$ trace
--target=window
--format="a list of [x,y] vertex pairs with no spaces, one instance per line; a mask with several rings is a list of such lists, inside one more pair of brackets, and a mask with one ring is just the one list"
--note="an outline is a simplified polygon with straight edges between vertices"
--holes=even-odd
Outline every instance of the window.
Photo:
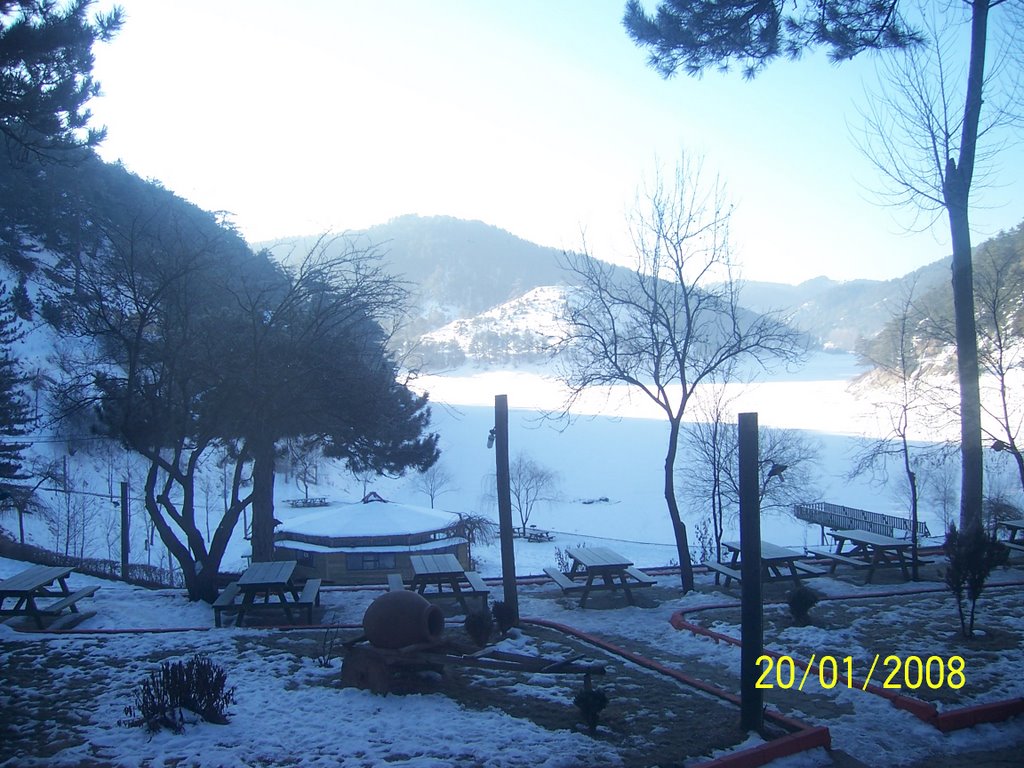
[[379,570],[394,569],[396,566],[396,558],[394,554],[377,553],[367,552],[369,553],[348,554],[346,558],[346,567],[348,571],[356,571]]

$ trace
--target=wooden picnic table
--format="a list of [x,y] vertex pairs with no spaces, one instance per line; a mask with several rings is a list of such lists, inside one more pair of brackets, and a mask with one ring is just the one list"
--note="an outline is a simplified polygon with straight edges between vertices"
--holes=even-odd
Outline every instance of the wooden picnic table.
[[[39,629],[43,628],[43,616],[58,616],[66,607],[72,613],[78,613],[77,601],[92,594],[99,589],[98,585],[87,587],[72,593],[67,584],[67,577],[73,571],[73,567],[36,565],[0,582],[0,615],[9,616],[21,615],[31,617]],[[39,604],[39,598],[57,598],[56,602]],[[5,607],[7,600],[13,600],[13,605]]]
[[[796,587],[802,586],[801,577],[821,575],[826,572],[816,567],[798,561],[806,557],[803,553],[762,540],[760,544],[761,556],[761,577],[764,582],[769,582],[792,578]],[[723,541],[723,545],[731,554],[729,564],[705,563],[705,565],[716,572],[716,584],[721,574],[726,577],[725,584],[727,588],[731,580],[741,581],[741,543],[737,541]]]
[[[631,587],[649,586],[655,584],[654,580],[634,567],[632,561],[608,548],[602,547],[580,547],[566,552],[573,561],[569,574],[564,574],[554,569],[544,568],[545,572],[567,593],[581,592],[580,607],[584,608],[592,590],[615,590],[621,587],[630,605],[635,605]],[[585,574],[585,580],[580,580]]]
[[[458,600],[467,615],[470,610],[466,599],[467,595],[482,596],[485,600],[489,590],[475,572],[466,572],[455,555],[449,553],[410,555],[409,559],[413,572],[413,577],[409,588],[428,598],[434,598],[451,594]],[[470,585],[469,591],[461,589],[460,581],[467,581]],[[436,586],[436,593],[426,593],[429,586]],[[445,593],[445,586],[449,587],[450,592]]]
[[1006,520],[998,522],[998,526],[1005,528],[1009,531],[1009,538],[1003,542],[1012,552],[1024,552],[1024,519],[1018,519],[1016,520]]
[[[832,530],[827,534],[834,539],[836,544],[833,554],[820,553],[832,559],[830,572],[834,573],[839,562],[850,561],[852,565],[858,563],[868,566],[864,583],[871,583],[876,567],[898,565],[905,581],[911,578],[908,569],[909,559],[905,554],[914,547],[910,539],[899,539],[859,529]],[[844,549],[847,542],[851,545],[849,549]]]
[[[313,602],[318,601],[320,579],[310,579],[301,591],[293,579],[297,562],[289,560],[281,561],[259,562],[251,564],[235,583],[237,591],[242,593],[242,600],[237,609],[236,626],[242,626],[247,612],[257,610],[283,610],[289,623],[296,623],[292,608],[304,608],[307,616],[311,618]],[[222,608],[233,607],[233,597]],[[257,602],[258,598],[262,598],[262,602]]]

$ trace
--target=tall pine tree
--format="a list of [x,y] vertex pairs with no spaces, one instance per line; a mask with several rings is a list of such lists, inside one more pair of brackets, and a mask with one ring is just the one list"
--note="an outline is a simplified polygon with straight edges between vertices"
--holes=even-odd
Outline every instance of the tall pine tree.
[[12,497],[12,492],[16,487],[16,481],[27,479],[28,475],[22,472],[22,451],[29,445],[25,442],[11,439],[25,436],[31,419],[28,399],[22,388],[26,381],[18,362],[11,352],[12,345],[23,335],[6,286],[0,284],[0,500],[5,502]]
[[109,40],[121,27],[123,16],[120,7],[90,19],[88,15],[92,0],[78,0],[62,6],[51,0],[0,0],[0,143],[5,143],[10,157],[32,157],[66,158],[69,152],[94,146],[102,140],[105,130],[89,128],[90,113],[84,104],[99,92],[99,83],[92,78],[93,57],[92,47],[95,42]]

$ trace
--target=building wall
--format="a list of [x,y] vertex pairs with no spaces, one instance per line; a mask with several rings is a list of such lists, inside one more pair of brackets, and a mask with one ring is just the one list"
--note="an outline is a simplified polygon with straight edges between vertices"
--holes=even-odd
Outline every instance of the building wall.
[[[396,572],[400,573],[405,581],[410,581],[413,575],[410,559],[410,552],[376,552],[370,547],[359,553],[310,552],[303,550],[289,548],[287,540],[275,543],[275,560],[296,560],[299,566],[305,570],[309,576],[316,576],[330,583],[345,585],[368,584],[385,584],[387,574]],[[469,567],[468,545],[463,542],[441,547],[422,554],[454,554],[464,569]],[[377,559],[377,567],[354,568],[358,559],[359,564],[370,565],[369,561]]]

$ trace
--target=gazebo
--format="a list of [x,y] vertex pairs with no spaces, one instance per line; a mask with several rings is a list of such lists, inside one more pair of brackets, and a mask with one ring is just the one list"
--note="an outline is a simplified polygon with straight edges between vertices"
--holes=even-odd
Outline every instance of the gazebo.
[[384,583],[387,573],[399,572],[407,581],[413,576],[408,556],[415,554],[454,554],[465,569],[469,567],[469,545],[461,530],[460,516],[456,513],[385,501],[375,493],[358,502],[334,504],[280,524],[275,533],[275,560],[294,560],[311,575],[338,584]]

